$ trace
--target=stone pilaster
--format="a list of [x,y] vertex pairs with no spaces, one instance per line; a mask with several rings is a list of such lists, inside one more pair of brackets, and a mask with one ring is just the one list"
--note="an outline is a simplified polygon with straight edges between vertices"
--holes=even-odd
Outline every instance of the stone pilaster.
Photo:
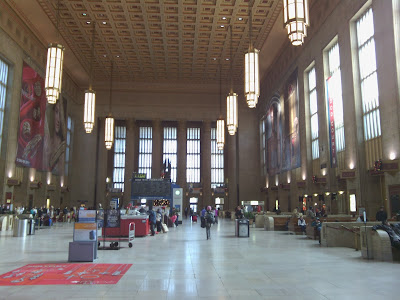
[[201,174],[202,182],[203,202],[201,206],[213,205],[211,198],[211,122],[212,121],[208,120],[203,121],[201,140]]
[[126,138],[125,161],[125,179],[124,188],[123,205],[124,207],[128,205],[130,201],[131,193],[131,180],[132,174],[137,166],[136,165],[135,155],[137,150],[135,147],[135,134],[136,124],[134,119],[126,119]]
[[96,197],[95,202],[97,205],[102,204],[103,208],[108,208],[109,204],[110,203],[106,203],[106,187],[107,167],[108,151],[105,146],[105,118],[99,118],[98,123],[99,130],[98,143],[98,150],[97,148],[98,153],[96,185]]
[[237,175],[236,177],[237,159],[236,157],[237,153],[236,144],[237,134],[233,135],[235,136],[227,135],[225,147],[225,151],[227,152],[226,159],[227,157],[227,172],[226,170],[228,181],[228,195],[225,200],[224,210],[233,210],[239,205],[238,201],[237,188]]
[[152,153],[152,178],[160,178],[161,174],[162,166],[162,139],[163,135],[161,121],[160,119],[157,119],[153,120],[153,125],[152,146],[153,146]]
[[177,184],[183,189],[184,201],[183,205],[185,208],[188,204],[186,196],[186,155],[187,131],[187,127],[186,120],[179,120],[177,130],[177,139],[178,143],[177,150]]

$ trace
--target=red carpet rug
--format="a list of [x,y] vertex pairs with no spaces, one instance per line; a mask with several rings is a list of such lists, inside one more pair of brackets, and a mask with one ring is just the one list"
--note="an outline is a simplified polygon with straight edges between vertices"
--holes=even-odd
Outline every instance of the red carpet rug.
[[70,263],[68,264],[30,264],[4,274],[0,275],[0,286],[38,285],[76,284],[116,284],[129,269],[133,264],[92,264]]

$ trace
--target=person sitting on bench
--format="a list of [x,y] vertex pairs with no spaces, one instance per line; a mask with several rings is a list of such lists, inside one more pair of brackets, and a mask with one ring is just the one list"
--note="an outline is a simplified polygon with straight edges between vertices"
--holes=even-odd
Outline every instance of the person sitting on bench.
[[306,226],[307,226],[306,222],[303,217],[302,214],[298,220],[298,225],[301,229],[304,235],[306,232]]

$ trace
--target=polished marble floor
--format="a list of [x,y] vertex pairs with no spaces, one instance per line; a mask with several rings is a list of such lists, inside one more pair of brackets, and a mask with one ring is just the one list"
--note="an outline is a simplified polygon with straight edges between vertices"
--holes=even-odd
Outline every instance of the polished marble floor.
[[[250,238],[234,238],[234,221],[222,220],[211,228],[212,240],[206,240],[206,232],[199,225],[183,220],[184,224],[172,229],[166,234],[159,234],[153,237],[135,238],[133,248],[123,248],[117,251],[100,251],[96,263],[132,263],[133,265],[117,285],[60,285],[5,287],[0,287],[0,299],[189,299],[324,299],[400,299],[398,284],[400,276],[400,265],[396,263],[387,263],[363,260],[357,251],[345,248],[328,248],[320,247],[317,241],[312,241],[303,236],[289,235],[285,232],[268,232],[258,228],[250,228]],[[64,263],[68,260],[68,244],[72,239],[72,224],[57,224],[51,228],[38,230],[34,236],[20,237],[12,237],[11,232],[0,235],[0,275],[30,263],[43,263],[47,262]]]

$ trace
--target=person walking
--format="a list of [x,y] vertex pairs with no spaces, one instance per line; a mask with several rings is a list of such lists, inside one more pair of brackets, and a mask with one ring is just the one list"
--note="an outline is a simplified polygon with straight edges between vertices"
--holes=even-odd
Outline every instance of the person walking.
[[155,235],[155,231],[156,217],[155,213],[152,209],[151,207],[149,210],[149,219],[151,234],[153,236]]
[[218,224],[219,212],[216,208],[214,209],[215,223]]
[[162,221],[162,215],[161,208],[158,208],[156,215],[156,221],[157,231],[158,233],[161,232],[162,228],[162,224],[161,219]]
[[207,209],[207,211],[205,215],[205,222],[206,232],[207,240],[210,239],[211,239],[210,231],[211,225],[215,223],[215,219],[214,215],[211,210],[211,206],[208,206]]

